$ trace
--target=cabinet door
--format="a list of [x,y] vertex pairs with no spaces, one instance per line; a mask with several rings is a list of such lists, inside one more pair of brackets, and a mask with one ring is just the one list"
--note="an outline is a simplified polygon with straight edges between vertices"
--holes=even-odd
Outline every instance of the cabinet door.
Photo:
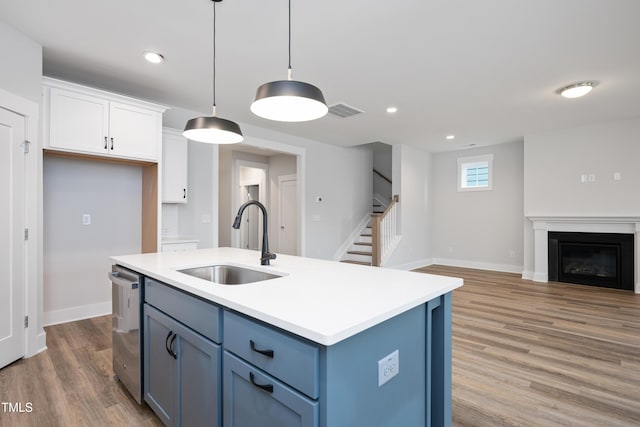
[[187,203],[188,191],[187,192],[188,170],[188,143],[187,138],[163,131],[162,149],[163,155],[162,159],[163,191],[163,195],[162,199],[163,203]]
[[305,397],[274,378],[225,351],[224,356],[224,372],[223,376],[224,388],[224,427],[244,427],[267,426],[290,427],[314,427],[319,425],[318,416],[318,403]]
[[179,414],[181,427],[196,427],[205,426],[218,427],[222,425],[221,401],[222,396],[221,387],[221,350],[220,346],[185,328],[179,331],[179,354],[178,358],[179,370],[180,409]]
[[109,109],[109,153],[115,155],[124,157],[156,161],[157,157],[159,124],[160,116],[157,112],[138,107],[131,105],[111,101]]
[[88,153],[101,154],[107,153],[109,110],[109,104],[107,100],[71,91],[50,88],[49,122],[48,147]]
[[[177,425],[176,415],[177,411],[177,375],[176,360],[170,352],[169,347],[173,336],[176,323],[167,316],[149,306],[148,304],[144,304],[144,379],[145,383],[144,392],[144,399],[154,411],[166,426]],[[174,339],[173,351],[176,352],[176,344]]]

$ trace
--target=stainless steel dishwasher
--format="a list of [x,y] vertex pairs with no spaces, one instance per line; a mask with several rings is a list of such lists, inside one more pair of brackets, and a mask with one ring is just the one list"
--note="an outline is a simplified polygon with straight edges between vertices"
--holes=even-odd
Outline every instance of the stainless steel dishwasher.
[[141,405],[143,400],[141,374],[141,347],[139,330],[140,324],[140,305],[139,290],[141,282],[141,276],[134,272],[120,266],[114,265],[109,276],[112,283],[112,342],[113,368],[116,378],[126,387],[137,402]]

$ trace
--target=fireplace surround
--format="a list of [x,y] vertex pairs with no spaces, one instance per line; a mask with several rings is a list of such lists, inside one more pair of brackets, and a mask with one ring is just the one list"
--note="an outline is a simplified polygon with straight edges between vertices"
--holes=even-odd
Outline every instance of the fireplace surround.
[[549,232],[573,232],[596,233],[615,233],[630,234],[634,235],[633,252],[633,289],[635,293],[640,293],[640,217],[596,216],[589,217],[583,216],[526,216],[533,226],[533,272],[523,272],[523,278],[527,278],[537,282],[549,282],[548,236]]

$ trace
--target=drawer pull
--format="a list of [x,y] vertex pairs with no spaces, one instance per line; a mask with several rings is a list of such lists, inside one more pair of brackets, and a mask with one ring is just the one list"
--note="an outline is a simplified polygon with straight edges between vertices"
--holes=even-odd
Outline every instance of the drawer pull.
[[269,384],[259,384],[255,382],[255,377],[253,373],[251,371],[250,374],[250,380],[253,385],[266,391],[270,393],[273,393],[273,385]]
[[250,347],[252,351],[259,353],[267,357],[272,358],[274,357],[274,351],[272,350],[261,350],[256,348],[253,340],[250,340]]

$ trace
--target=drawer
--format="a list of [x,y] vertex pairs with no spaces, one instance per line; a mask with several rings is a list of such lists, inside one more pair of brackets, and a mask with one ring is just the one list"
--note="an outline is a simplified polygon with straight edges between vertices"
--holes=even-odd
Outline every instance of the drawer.
[[221,343],[221,320],[222,310],[217,306],[212,303],[204,301],[147,277],[145,280],[145,302],[149,304],[191,328],[202,335],[217,343]]
[[228,311],[224,311],[224,348],[265,371],[292,387],[312,398],[317,399],[319,395],[319,347],[284,332],[270,327]]
[[223,357],[224,384],[223,399],[224,427],[249,426],[307,427],[317,427],[319,423],[319,403],[309,399],[267,374],[225,351]]

